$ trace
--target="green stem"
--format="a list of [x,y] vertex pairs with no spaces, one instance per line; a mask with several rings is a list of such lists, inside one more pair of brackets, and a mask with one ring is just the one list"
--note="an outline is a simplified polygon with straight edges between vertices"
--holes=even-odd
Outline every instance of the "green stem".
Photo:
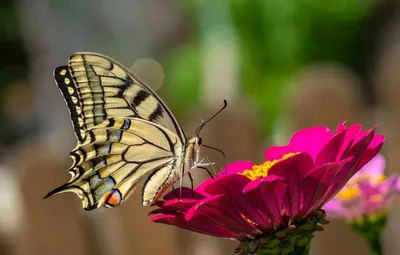
[[380,239],[380,235],[373,237],[372,239],[371,237],[369,240],[367,240],[370,250],[370,254],[373,255],[381,255],[383,254],[382,249],[382,247]]
[[298,249],[292,253],[288,254],[291,255],[309,255],[309,249],[305,248],[306,249]]
[[[276,254],[283,255],[308,255],[310,254],[310,250],[306,248],[302,249],[303,248],[299,248],[294,251],[295,252],[288,253],[280,252]],[[258,255],[265,254],[267,253],[255,253],[255,255]]]

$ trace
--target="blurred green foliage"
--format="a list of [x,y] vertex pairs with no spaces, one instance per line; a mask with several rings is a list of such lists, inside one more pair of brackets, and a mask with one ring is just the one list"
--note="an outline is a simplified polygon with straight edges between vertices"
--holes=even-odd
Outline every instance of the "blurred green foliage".
[[[375,1],[361,0],[336,0],[329,2],[310,0],[285,1],[279,0],[226,0],[225,4],[230,11],[230,21],[234,26],[240,49],[240,84],[242,89],[250,98],[259,112],[263,126],[266,135],[271,132],[275,121],[287,102],[282,102],[284,93],[289,89],[289,79],[305,64],[314,62],[327,61],[338,62],[356,70],[362,60],[359,56],[364,40],[364,24],[374,6]],[[186,106],[192,106],[197,102],[192,99],[198,97],[198,88],[201,82],[201,61],[202,55],[200,43],[194,43],[192,39],[189,43],[169,56],[165,62],[168,86],[172,90],[177,92],[178,101]],[[211,22],[222,22],[217,16],[221,15],[213,9],[215,3],[210,0],[192,0],[190,4],[185,4],[189,11],[195,13],[206,6],[209,10],[208,27],[212,27]],[[196,42],[204,33],[199,28],[198,35],[194,36]],[[203,20],[197,19],[197,22],[208,22]],[[192,15],[195,23],[196,15]]]
[[21,35],[15,7],[14,6],[14,1],[10,0],[5,0],[0,3],[0,78],[0,94],[2,94],[7,86],[15,80],[27,77],[26,76],[27,65],[27,58]]
[[193,40],[185,45],[169,52],[164,63],[166,78],[165,83],[168,84],[166,93],[168,98],[170,98],[168,105],[177,113],[178,117],[180,113],[179,109],[187,109],[196,105],[196,99],[199,93],[199,87],[202,80],[201,69],[201,53],[198,44]]
[[23,136],[23,132],[16,128],[15,124],[11,118],[5,114],[7,109],[4,109],[4,94],[9,87],[15,82],[20,81],[25,81],[27,78],[28,60],[21,34],[15,6],[15,1],[9,0],[0,1],[0,81],[0,123],[3,123],[0,127],[0,145],[4,144],[8,145],[16,141]]

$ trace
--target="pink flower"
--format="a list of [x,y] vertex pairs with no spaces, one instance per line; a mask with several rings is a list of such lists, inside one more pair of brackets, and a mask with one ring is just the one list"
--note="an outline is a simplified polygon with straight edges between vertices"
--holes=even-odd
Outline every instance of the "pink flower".
[[[208,179],[195,188],[194,193],[189,188],[184,188],[179,200],[172,191],[164,197],[164,201],[156,202],[159,208],[153,211],[151,221],[173,225],[185,229],[213,236],[235,239],[242,241],[252,240],[265,236],[269,236],[283,229],[296,229],[308,220],[316,218],[321,212],[320,208],[328,201],[335,196],[351,177],[378,153],[384,143],[384,136],[375,133],[375,126],[368,131],[361,131],[361,125],[353,125],[347,128],[342,122],[334,133],[324,126],[318,126],[301,130],[294,134],[288,145],[272,147],[266,150],[264,163],[256,165],[251,162],[239,161],[229,164],[213,179]],[[316,226],[312,231],[318,230]],[[323,224],[324,220],[318,224]]]
[[323,207],[330,216],[334,217],[352,219],[360,218],[364,216],[370,216],[379,215],[386,212],[393,198],[394,194],[400,191],[400,180],[397,174],[392,175],[388,177],[384,175],[385,163],[384,157],[380,154],[378,154],[356,174],[352,177],[342,190],[338,193],[339,194]]

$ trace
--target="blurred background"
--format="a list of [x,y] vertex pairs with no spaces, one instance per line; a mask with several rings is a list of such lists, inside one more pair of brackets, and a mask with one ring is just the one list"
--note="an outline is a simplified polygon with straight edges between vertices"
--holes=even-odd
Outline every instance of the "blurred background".
[[[0,7],[0,255],[37,255],[72,254],[80,255],[133,254],[214,255],[231,254],[237,243],[187,232],[170,226],[149,223],[148,209],[141,206],[139,191],[116,209],[86,212],[81,207],[81,200],[71,193],[46,200],[41,199],[47,192],[69,180],[70,150],[76,145],[66,105],[53,80],[52,73],[55,67],[67,64],[68,56],[77,51],[94,51],[110,56],[129,68],[158,92],[172,109],[189,137],[200,124],[200,118],[207,118],[221,107],[223,99],[228,99],[228,108],[201,132],[206,144],[225,150],[228,161],[239,160],[262,162],[265,148],[270,145],[286,143],[293,132],[300,128],[324,124],[334,129],[342,119],[352,123],[362,123],[367,128],[378,123],[378,131],[388,136],[383,150],[388,162],[388,172],[399,171],[397,160],[400,155],[400,65],[400,3],[395,0],[336,0],[328,2],[312,0],[283,1],[279,0],[146,0],[122,0],[114,2],[103,0],[70,1],[52,0],[2,0]],[[367,247],[342,221],[335,220],[323,232],[318,233],[312,247],[312,255],[368,254]],[[385,254],[398,254],[400,246],[395,237],[400,235],[399,204],[391,211],[384,239]],[[224,161],[218,153],[203,151],[210,158],[222,165]],[[195,181],[199,184],[208,174],[196,170]]]

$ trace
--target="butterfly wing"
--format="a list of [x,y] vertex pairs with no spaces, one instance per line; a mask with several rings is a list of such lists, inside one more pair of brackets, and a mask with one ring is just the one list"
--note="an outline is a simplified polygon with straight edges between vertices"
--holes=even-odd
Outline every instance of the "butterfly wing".
[[[109,207],[115,207],[128,197],[140,180],[146,175],[151,174],[147,182],[156,182],[160,188],[178,176],[179,172],[175,166],[182,149],[178,136],[162,126],[139,118],[111,118],[89,129],[80,146],[74,149],[71,153],[76,160],[71,169],[73,176],[71,181],[52,191],[45,197],[64,192],[75,192],[82,200],[82,206],[88,211],[102,206]],[[156,190],[151,195],[144,198],[143,203],[151,203],[160,190]]]
[[79,144],[85,140],[86,131],[92,127],[102,123],[104,120],[115,117],[132,117],[144,119],[162,126],[168,129],[177,135],[181,143],[185,143],[186,139],[182,129],[164,102],[158,97],[156,93],[122,65],[116,61],[106,56],[96,53],[87,53],[83,52],[73,54],[69,59],[69,66],[61,66],[55,69],[54,74],[55,80],[64,97],[69,109],[74,130]]
[[55,69],[54,74],[55,80],[64,97],[69,110],[74,131],[78,141],[77,145],[70,155],[73,161],[70,171],[72,179],[67,183],[49,193],[46,197],[66,191],[71,191],[80,195],[85,209],[94,209],[101,206],[112,207],[117,205],[128,196],[137,183],[145,174],[151,174],[146,183],[148,188],[146,194],[142,196],[143,204],[149,204],[161,192],[167,182],[172,182],[175,172],[180,170],[181,166],[175,165],[177,159],[181,154],[181,147],[187,142],[184,133],[170,111],[160,98],[147,86],[122,65],[109,57],[95,53],[75,53],[69,59],[68,66],[61,66]]

